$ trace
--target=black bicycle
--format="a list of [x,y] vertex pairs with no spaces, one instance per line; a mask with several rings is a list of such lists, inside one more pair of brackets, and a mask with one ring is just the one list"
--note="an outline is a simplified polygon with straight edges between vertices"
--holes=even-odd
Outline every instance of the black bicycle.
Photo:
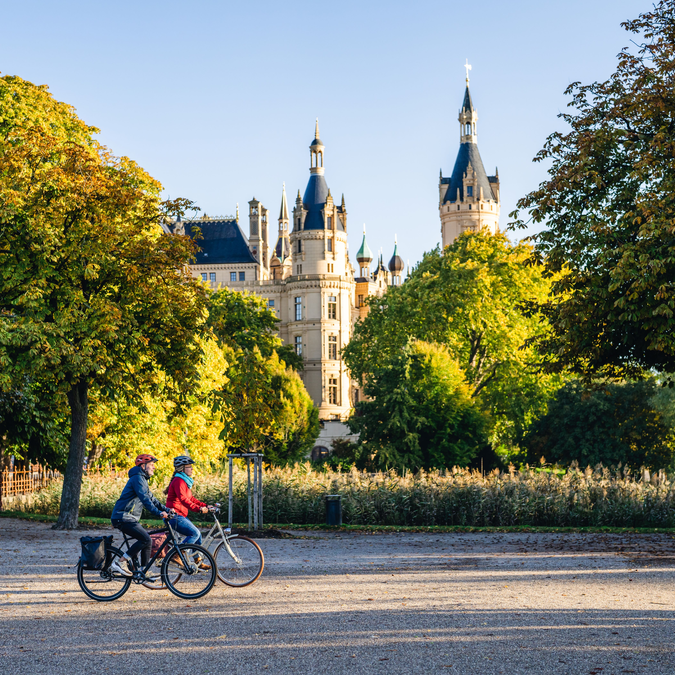
[[[100,570],[87,570],[81,559],[78,564],[77,575],[79,584],[84,593],[92,599],[103,602],[117,600],[127,591],[132,583],[140,585],[150,585],[155,581],[148,572],[158,558],[167,550],[161,566],[161,583],[180,599],[198,599],[210,591],[217,579],[217,567],[212,554],[204,547],[193,544],[178,544],[174,530],[165,518],[166,527],[152,532],[152,534],[166,533],[166,539],[144,567],[139,567],[134,562],[133,576],[126,576],[112,570],[111,566],[115,560],[122,565],[126,564],[122,559],[123,551],[107,544],[105,550],[105,562]],[[124,535],[125,545],[129,548],[129,539]]]

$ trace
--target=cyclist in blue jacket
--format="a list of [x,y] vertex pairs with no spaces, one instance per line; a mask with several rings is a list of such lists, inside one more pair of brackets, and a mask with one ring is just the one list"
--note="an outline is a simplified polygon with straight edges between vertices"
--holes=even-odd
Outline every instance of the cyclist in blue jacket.
[[120,574],[127,576],[133,576],[134,560],[137,554],[141,552],[141,564],[144,568],[150,557],[152,542],[148,533],[139,523],[144,506],[151,514],[166,519],[168,515],[166,507],[159,502],[150,491],[148,480],[154,473],[157,460],[154,456],[146,454],[136,456],[135,465],[128,473],[129,479],[115,505],[111,518],[112,525],[136,541],[123,556],[121,560],[115,559],[111,565],[111,569]]

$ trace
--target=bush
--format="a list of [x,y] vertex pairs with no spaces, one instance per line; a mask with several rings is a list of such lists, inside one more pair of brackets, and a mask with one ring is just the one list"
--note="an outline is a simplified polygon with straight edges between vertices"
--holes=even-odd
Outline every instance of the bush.
[[[264,475],[264,523],[320,524],[325,522],[324,495],[342,494],[343,523],[365,525],[562,526],[675,527],[675,477],[663,473],[632,476],[628,469],[613,471],[600,467],[581,471],[573,467],[563,475],[530,469],[505,472],[494,471],[486,476],[463,469],[399,475],[392,471],[372,474],[355,470],[348,473],[323,472],[306,463],[292,468],[266,468]],[[80,515],[108,517],[126,479],[84,478]],[[194,494],[208,503],[221,502],[227,515],[227,473],[196,476]],[[61,484],[56,483],[34,495],[23,508],[28,512],[57,514]],[[247,520],[246,472],[237,468],[234,477],[234,521],[241,523]]]

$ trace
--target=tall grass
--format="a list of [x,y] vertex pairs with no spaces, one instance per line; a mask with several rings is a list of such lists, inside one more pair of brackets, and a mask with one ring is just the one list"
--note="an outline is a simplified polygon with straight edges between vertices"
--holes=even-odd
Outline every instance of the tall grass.
[[[423,472],[401,476],[393,472],[373,474],[353,470],[348,473],[319,472],[308,463],[291,468],[267,468],[264,477],[264,523],[319,524],[325,522],[324,496],[328,494],[342,494],[343,522],[347,524],[432,526],[437,525],[494,526],[518,525],[565,526],[675,527],[675,477],[660,473],[647,477],[601,468],[569,471],[563,475],[528,470],[486,474],[461,469],[445,472]],[[84,479],[80,509],[80,515],[108,517],[125,483],[124,479],[93,477]],[[197,476],[193,490],[196,496],[209,503],[220,502],[227,507],[227,473]],[[54,514],[58,512],[61,484],[56,483],[29,498],[21,508],[35,513]],[[247,521],[246,473],[237,469],[234,478],[234,521]],[[156,494],[160,499],[164,496],[157,488]]]

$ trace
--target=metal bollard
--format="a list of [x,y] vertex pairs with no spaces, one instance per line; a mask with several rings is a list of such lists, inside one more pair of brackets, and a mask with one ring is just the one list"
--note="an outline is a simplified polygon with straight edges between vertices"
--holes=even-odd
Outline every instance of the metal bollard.
[[342,518],[341,495],[325,495],[326,511],[326,524],[329,525],[338,526],[342,525]]

